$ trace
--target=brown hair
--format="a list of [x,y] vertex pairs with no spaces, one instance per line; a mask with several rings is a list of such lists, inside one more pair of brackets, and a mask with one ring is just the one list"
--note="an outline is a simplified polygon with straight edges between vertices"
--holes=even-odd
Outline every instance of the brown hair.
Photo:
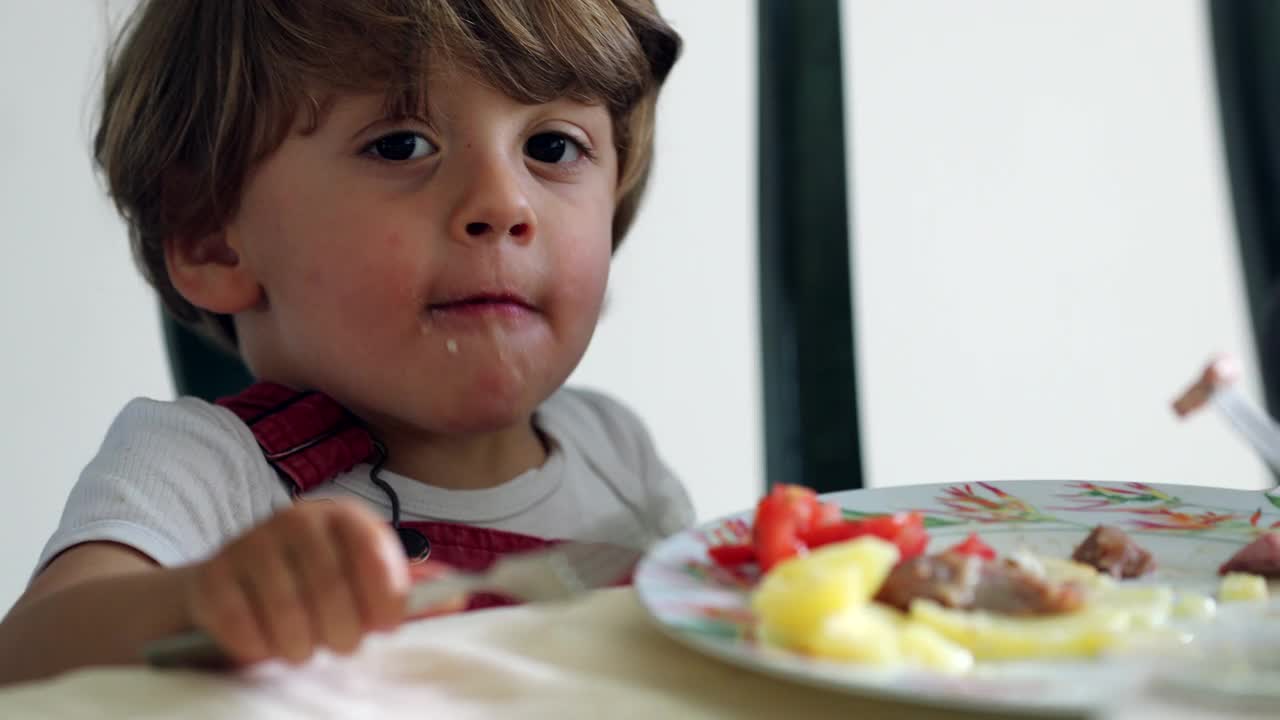
[[93,149],[118,209],[129,224],[132,249],[142,272],[175,317],[234,347],[232,319],[194,307],[177,292],[167,274],[163,244],[166,236],[196,236],[217,230],[235,213],[245,181],[254,164],[277,148],[301,112],[310,112],[315,124],[322,109],[306,88],[385,89],[389,112],[403,114],[421,105],[423,68],[428,59],[459,64],[520,102],[539,103],[566,96],[605,104],[611,113],[619,156],[618,203],[612,223],[615,250],[635,216],[651,165],[656,95],[679,53],[680,39],[648,0],[145,0],[129,20],[109,58],[105,78],[102,114]]

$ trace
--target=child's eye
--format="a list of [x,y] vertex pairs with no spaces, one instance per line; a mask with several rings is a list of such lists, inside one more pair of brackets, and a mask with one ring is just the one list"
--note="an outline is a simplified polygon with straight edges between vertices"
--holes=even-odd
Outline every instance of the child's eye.
[[547,163],[571,163],[580,158],[583,153],[583,148],[579,142],[562,133],[552,132],[544,132],[532,136],[526,141],[525,151],[528,156],[537,161]]
[[375,140],[366,147],[364,152],[384,160],[395,162],[403,162],[420,158],[436,152],[436,147],[421,134],[407,131],[400,131],[386,135]]

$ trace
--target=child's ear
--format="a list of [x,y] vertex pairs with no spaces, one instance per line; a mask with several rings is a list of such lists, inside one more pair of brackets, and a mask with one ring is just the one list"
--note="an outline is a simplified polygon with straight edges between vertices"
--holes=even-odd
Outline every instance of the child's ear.
[[259,305],[263,298],[262,288],[229,239],[225,229],[200,237],[168,237],[164,244],[166,264],[170,280],[177,291],[190,303],[209,312],[231,315],[251,309]]

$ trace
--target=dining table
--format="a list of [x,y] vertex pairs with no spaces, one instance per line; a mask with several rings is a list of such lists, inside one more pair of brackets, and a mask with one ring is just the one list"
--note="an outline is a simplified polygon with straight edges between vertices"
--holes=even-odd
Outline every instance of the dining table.
[[[302,666],[269,663],[234,672],[166,670],[137,666],[80,669],[49,679],[0,689],[0,718],[154,718],[272,720],[287,718],[741,718],[892,718],[896,720],[1045,717],[986,709],[976,710],[821,688],[739,667],[694,650],[666,635],[647,615],[634,589],[624,587],[593,591],[566,601],[491,609],[410,622],[391,632],[369,637],[354,655],[319,654]],[[1173,694],[1137,689],[1109,706],[1071,717],[1119,719],[1247,718],[1275,716],[1275,708],[1228,707]]]

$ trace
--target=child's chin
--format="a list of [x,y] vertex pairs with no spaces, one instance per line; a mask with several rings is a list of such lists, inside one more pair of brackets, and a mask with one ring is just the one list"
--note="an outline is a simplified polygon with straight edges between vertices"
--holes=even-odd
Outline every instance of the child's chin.
[[475,374],[462,383],[450,388],[446,395],[436,397],[444,401],[435,406],[446,432],[469,433],[500,431],[522,423],[527,423],[539,404],[554,391],[553,378],[520,376],[516,373],[499,372],[488,374]]
[[468,435],[500,432],[508,430],[529,422],[534,410],[529,402],[514,399],[508,400],[492,397],[477,398],[472,402],[457,408],[438,419],[439,431],[449,434]]

